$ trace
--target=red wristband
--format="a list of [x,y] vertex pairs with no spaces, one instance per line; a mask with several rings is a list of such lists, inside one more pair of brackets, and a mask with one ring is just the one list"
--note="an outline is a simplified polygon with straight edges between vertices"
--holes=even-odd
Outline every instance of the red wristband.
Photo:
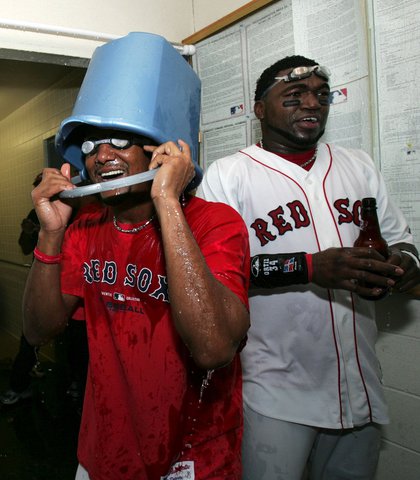
[[42,252],[36,247],[35,248],[33,253],[35,258],[42,263],[47,264],[57,264],[61,263],[62,258],[62,254],[61,253],[57,255],[48,255]]
[[312,282],[313,271],[312,260],[312,254],[305,254],[306,261],[307,265],[307,269],[308,283]]

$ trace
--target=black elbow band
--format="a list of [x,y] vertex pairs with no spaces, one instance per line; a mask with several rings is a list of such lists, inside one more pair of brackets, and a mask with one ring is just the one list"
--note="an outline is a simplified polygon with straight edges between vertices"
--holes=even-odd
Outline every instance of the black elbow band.
[[251,284],[256,287],[271,288],[299,284],[304,284],[308,283],[308,269],[305,252],[300,252],[289,254],[263,254],[257,255],[251,258]]

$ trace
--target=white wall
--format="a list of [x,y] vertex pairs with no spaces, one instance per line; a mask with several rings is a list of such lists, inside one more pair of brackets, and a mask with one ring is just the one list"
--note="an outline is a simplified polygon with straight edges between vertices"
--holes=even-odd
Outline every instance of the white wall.
[[190,32],[193,33],[204,28],[235,10],[250,2],[242,0],[192,0],[193,4],[193,13],[194,31]]
[[[250,2],[242,0],[122,0],[115,1],[99,0],[20,0],[16,1],[0,0],[0,49],[22,50],[84,58],[90,58],[95,48],[103,43],[102,41],[80,39],[75,36],[59,34],[63,30],[71,30],[96,32],[110,36],[122,36],[132,31],[143,31],[162,35],[170,42],[178,42],[244,5]],[[57,34],[34,33],[28,24],[57,28]],[[23,29],[3,28],[10,23],[21,25]]]
[[[122,36],[132,31],[144,31],[159,34],[165,37],[168,41],[179,42],[193,33],[193,21],[192,0],[119,0],[115,1],[99,0],[0,0],[0,27],[3,20],[11,20],[15,22],[26,22],[44,24],[58,28],[84,30],[104,33],[111,35]],[[75,38],[70,36],[35,33],[29,31],[0,28],[0,48],[48,53],[85,58],[90,58],[93,50],[103,42]]]
[[419,413],[420,403],[420,318],[419,300],[413,300],[407,295],[394,295],[377,303],[377,321],[380,333],[376,348],[382,367],[385,393],[389,408],[391,423],[383,428],[383,442],[376,480],[418,480],[420,476],[420,417]]

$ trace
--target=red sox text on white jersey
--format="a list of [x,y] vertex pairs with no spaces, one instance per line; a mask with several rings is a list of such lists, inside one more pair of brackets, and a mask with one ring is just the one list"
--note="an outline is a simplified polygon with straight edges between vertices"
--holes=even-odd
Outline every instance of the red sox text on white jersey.
[[[262,247],[268,243],[276,239],[277,235],[282,236],[288,232],[297,229],[308,227],[311,223],[309,213],[301,201],[297,200],[286,203],[285,208],[281,205],[266,214],[273,220],[271,229],[269,223],[261,218],[257,218],[250,226],[254,229],[256,236],[259,240]],[[345,223],[349,224],[353,222],[355,225],[360,226],[360,216],[361,200],[356,200],[351,206],[349,198],[335,200],[333,204],[338,213],[338,225]],[[278,232],[274,233],[273,227]]]

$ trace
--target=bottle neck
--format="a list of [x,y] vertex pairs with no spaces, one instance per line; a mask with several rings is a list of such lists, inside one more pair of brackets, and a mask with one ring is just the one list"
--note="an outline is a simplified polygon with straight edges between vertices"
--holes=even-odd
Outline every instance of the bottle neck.
[[386,258],[388,257],[388,248],[386,240],[382,237],[377,215],[376,208],[372,207],[364,207],[361,211],[361,218],[360,233],[353,246],[364,247],[369,247],[373,248]]
[[367,208],[369,209],[362,209],[361,214],[361,230],[364,231],[368,231],[370,230],[375,231],[380,229],[377,214],[376,209],[372,208]]

